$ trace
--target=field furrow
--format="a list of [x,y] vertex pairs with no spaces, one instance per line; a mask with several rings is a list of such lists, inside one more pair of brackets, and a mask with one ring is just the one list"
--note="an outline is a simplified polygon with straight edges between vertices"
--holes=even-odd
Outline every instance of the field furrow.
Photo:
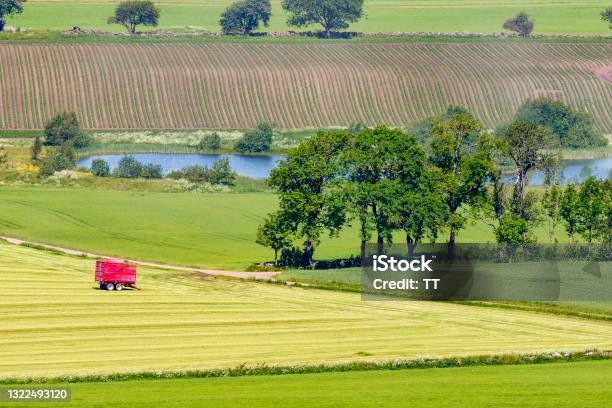
[[612,132],[612,85],[597,78],[594,71],[612,65],[612,45],[608,43],[347,43],[210,43],[170,44],[166,43],[114,44],[7,44],[0,45],[0,87],[2,91],[0,118],[2,129],[40,129],[52,112],[68,108],[76,110],[85,127],[91,129],[248,128],[263,120],[273,121],[280,129],[341,126],[360,120],[370,125],[384,123],[400,127],[438,112],[453,104],[467,105],[489,128],[509,119],[519,105],[528,98],[548,96],[562,100],[593,114],[600,129],[607,133]]

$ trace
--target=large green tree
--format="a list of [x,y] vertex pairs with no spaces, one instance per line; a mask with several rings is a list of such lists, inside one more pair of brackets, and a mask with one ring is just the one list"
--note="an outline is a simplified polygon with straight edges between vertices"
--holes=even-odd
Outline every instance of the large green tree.
[[227,8],[222,14],[219,23],[224,34],[229,35],[250,35],[252,31],[258,29],[261,22],[266,27],[268,27],[271,14],[271,5],[269,0],[243,0],[234,3]]
[[363,0],[282,0],[282,8],[291,14],[287,22],[290,25],[300,27],[307,26],[311,24],[320,24],[323,28],[326,37],[330,36],[333,30],[345,29],[349,27],[349,23],[358,21],[362,17]]
[[346,210],[341,191],[338,185],[339,159],[340,152],[344,149],[351,135],[343,131],[334,131],[330,132],[320,132],[313,137],[304,141],[297,147],[288,151],[287,155],[271,173],[269,183],[279,194],[279,208],[278,216],[295,238],[304,240],[304,258],[306,264],[311,264],[316,246],[319,242],[321,234],[327,230],[331,236],[337,235],[345,223]]
[[422,200],[421,191],[425,170],[426,159],[425,154],[413,136],[409,136],[400,131],[383,126],[370,129],[364,129],[355,136],[345,148],[341,158],[343,177],[346,181],[344,188],[345,195],[352,217],[360,222],[361,256],[365,255],[365,243],[371,238],[372,232],[376,233],[378,252],[382,253],[385,240],[391,240],[393,230],[399,226],[405,227],[412,239],[422,238],[407,218],[413,217],[412,222],[417,223],[416,216],[406,206]]
[[597,179],[591,176],[584,180],[580,187],[577,199],[577,216],[576,231],[579,233],[590,243],[595,239],[599,237],[600,225],[608,225],[608,219],[606,211],[606,207],[605,186],[604,182]]
[[574,236],[577,231],[578,217],[578,192],[573,183],[568,183],[561,197],[559,212],[561,217],[565,222],[565,228],[571,244],[573,242]]
[[287,229],[276,212],[268,215],[263,224],[258,229],[256,237],[256,243],[274,250],[274,262],[277,266],[278,258],[278,252],[281,250],[290,246],[291,242]]
[[491,174],[491,185],[488,201],[488,205],[483,208],[486,218],[491,218],[497,222],[497,226],[494,224],[490,224],[495,230],[501,222],[502,218],[506,215],[508,207],[508,202],[506,190],[507,190],[507,186],[502,177],[502,169],[495,167]]
[[393,184],[395,188],[390,191],[393,205],[391,215],[393,221],[396,228],[404,232],[409,258],[412,254],[417,244],[427,237],[435,240],[438,236],[440,230],[445,224],[448,218],[449,212],[440,183],[440,175],[437,171],[426,168],[414,174],[412,183],[406,183],[401,180]]
[[597,234],[601,241],[608,244],[612,244],[612,178],[608,178],[602,182],[603,199],[604,213],[604,218],[603,222],[598,225]]
[[550,242],[556,242],[555,234],[557,225],[561,217],[560,210],[563,190],[557,185],[553,185],[545,191],[542,200],[542,204],[548,217],[549,235]]
[[508,156],[513,164],[516,178],[514,186],[511,207],[512,212],[529,222],[534,220],[535,215],[531,210],[535,201],[533,196],[527,195],[526,189],[531,173],[537,170],[542,170],[556,165],[557,157],[554,152],[558,145],[548,130],[529,121],[520,120],[511,124],[501,139],[503,152]]
[[466,220],[465,213],[460,210],[467,207],[479,208],[487,202],[487,184],[494,169],[493,156],[493,144],[490,137],[482,132],[482,124],[469,113],[459,113],[452,116],[450,120],[436,124],[433,128],[430,149],[430,162],[441,172],[442,189],[449,216],[447,222],[447,226],[449,230],[449,252],[452,252],[455,245],[457,232],[465,226]]
[[446,122],[452,119],[456,114],[470,114],[469,110],[462,106],[450,106],[442,113],[411,123],[406,132],[414,135],[421,144],[429,144],[432,136],[434,127],[441,122]]
[[121,3],[117,6],[114,15],[108,18],[108,24],[119,24],[126,28],[130,34],[135,34],[137,26],[141,25],[157,27],[160,14],[160,10],[156,7],[152,1],[146,0],[129,0]]
[[4,30],[4,27],[6,23],[6,17],[16,14],[22,13],[23,9],[23,4],[28,0],[0,0],[0,32]]
[[592,114],[588,112],[576,110],[570,106],[560,101],[555,100],[551,98],[541,98],[537,99],[529,99],[520,106],[515,116],[515,120],[526,120],[546,128],[555,136],[563,147],[572,148],[586,148],[596,146],[603,146],[607,145],[607,140],[595,126],[595,120]]

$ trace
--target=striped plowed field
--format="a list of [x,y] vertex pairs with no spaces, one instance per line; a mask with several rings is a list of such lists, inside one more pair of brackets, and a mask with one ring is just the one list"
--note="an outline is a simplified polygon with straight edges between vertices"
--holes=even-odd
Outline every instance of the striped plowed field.
[[353,121],[400,126],[441,111],[450,104],[462,104],[473,110],[486,125],[492,126],[510,118],[521,102],[530,97],[551,96],[593,113],[600,129],[612,132],[612,85],[600,79],[597,74],[612,63],[612,43],[376,43],[284,44],[272,43],[110,44],[0,44],[0,128],[20,130],[39,129],[52,114],[63,109],[75,109],[87,129],[248,128],[263,120],[273,121],[279,128],[292,129],[311,127],[345,126]]

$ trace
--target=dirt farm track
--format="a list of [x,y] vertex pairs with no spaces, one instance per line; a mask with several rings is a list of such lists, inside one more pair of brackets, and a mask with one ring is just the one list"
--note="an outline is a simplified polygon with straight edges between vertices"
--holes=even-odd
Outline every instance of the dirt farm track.
[[298,43],[195,43],[150,43],[0,44],[0,129],[19,130],[40,129],[47,118],[60,109],[75,109],[87,129],[248,128],[263,120],[273,121],[278,128],[291,129],[314,127],[343,126],[356,121],[400,126],[440,111],[450,104],[467,104],[488,127],[509,119],[519,104],[529,97],[551,96],[591,112],[602,130],[612,131],[612,85],[596,75],[612,63],[612,43],[606,43]]

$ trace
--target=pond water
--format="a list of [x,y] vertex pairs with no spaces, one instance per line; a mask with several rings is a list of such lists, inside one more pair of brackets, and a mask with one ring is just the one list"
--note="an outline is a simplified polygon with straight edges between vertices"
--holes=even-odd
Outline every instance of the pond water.
[[[270,172],[284,156],[277,155],[269,156],[240,155],[236,154],[176,154],[148,153],[146,154],[131,154],[139,161],[146,164],[151,163],[162,166],[164,173],[174,170],[178,170],[184,167],[198,164],[204,166],[210,166],[217,160],[223,157],[227,157],[233,170],[240,175],[257,179],[266,178]],[[562,181],[565,183],[571,181],[583,181],[586,168],[590,169],[591,174],[602,179],[608,176],[612,168],[612,157],[595,159],[563,161]],[[89,168],[93,159],[105,159],[114,170],[123,154],[109,154],[93,156],[81,159],[76,165]],[[544,181],[544,175],[540,172],[532,174],[530,185],[541,185]],[[510,174],[503,176],[507,182],[512,182],[514,177]]]
[[[256,179],[262,179],[267,177],[279,160],[283,159],[283,156],[262,156],[230,154],[170,154],[150,153],[142,154],[131,154],[135,159],[144,164],[150,164],[161,165],[164,173],[174,170],[178,170],[188,166],[198,165],[210,167],[216,161],[224,157],[228,158],[233,171],[240,175]],[[91,166],[91,162],[96,159],[105,159],[113,170],[117,165],[123,154],[106,154],[87,157],[78,161],[77,166],[88,168]]]
[[[581,182],[584,178],[590,174],[600,179],[604,179],[609,176],[612,168],[612,156],[603,158],[579,160],[566,160],[562,161],[561,181],[564,184],[570,182]],[[544,174],[541,172],[535,172],[531,177],[529,183],[531,185],[542,185],[544,182]],[[510,183],[515,181],[515,176],[508,174],[503,177],[505,181]]]

